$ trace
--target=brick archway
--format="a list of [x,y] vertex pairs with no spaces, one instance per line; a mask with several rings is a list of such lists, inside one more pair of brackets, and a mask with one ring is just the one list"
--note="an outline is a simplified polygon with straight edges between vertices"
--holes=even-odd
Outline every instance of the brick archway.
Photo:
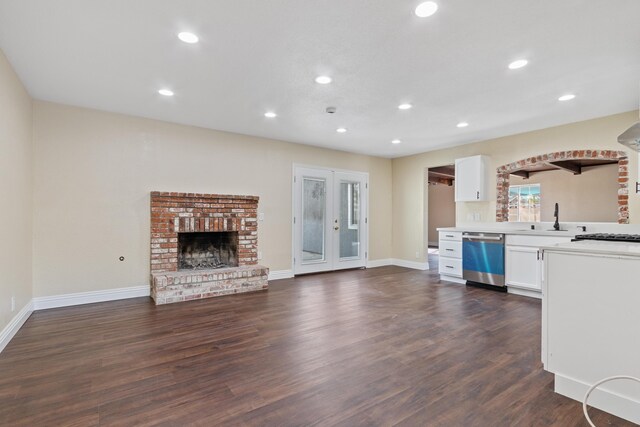
[[509,214],[508,201],[510,178],[512,173],[527,169],[528,167],[554,161],[571,160],[595,160],[599,159],[608,160],[618,160],[618,181],[619,185],[618,194],[618,223],[623,224],[629,224],[628,195],[628,157],[627,153],[623,151],[605,150],[573,150],[569,151],[562,151],[550,153],[524,159],[501,166],[497,168],[497,189],[496,222],[507,222]]

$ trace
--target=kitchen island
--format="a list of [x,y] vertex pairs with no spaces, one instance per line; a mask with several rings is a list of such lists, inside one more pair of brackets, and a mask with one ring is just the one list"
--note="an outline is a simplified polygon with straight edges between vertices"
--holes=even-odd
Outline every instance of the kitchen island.
[[[544,268],[543,284],[542,334],[543,362],[546,370],[555,374],[555,391],[581,402],[589,387],[598,381],[610,376],[625,375],[640,378],[640,243],[627,243],[582,241],[561,244],[542,248]],[[635,423],[640,423],[640,384],[627,380],[618,380],[599,387],[590,397],[589,404]]]

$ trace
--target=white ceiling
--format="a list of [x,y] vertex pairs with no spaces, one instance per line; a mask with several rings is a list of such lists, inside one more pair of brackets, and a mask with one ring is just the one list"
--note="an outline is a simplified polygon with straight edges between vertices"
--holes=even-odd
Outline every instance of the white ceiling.
[[[419,0],[0,0],[0,45],[33,97],[38,99],[367,154],[394,157],[638,109],[640,73],[640,0],[438,0],[440,11],[430,18],[417,18],[413,12]],[[197,33],[202,41],[194,46],[180,42],[175,34],[185,30]],[[530,65],[520,70],[506,69],[510,61],[527,57]],[[332,76],[334,83],[324,86],[313,82],[320,73]],[[173,98],[160,97],[156,91],[165,86],[176,92]],[[564,104],[556,99],[569,91],[578,97]],[[399,112],[397,104],[411,102],[415,108]],[[267,109],[279,113],[275,120],[262,116]],[[455,127],[462,120],[471,123],[465,130]],[[332,116],[323,111],[330,105],[338,108]],[[341,125],[349,129],[344,135],[334,132]],[[401,139],[403,144],[391,145],[393,138]]]

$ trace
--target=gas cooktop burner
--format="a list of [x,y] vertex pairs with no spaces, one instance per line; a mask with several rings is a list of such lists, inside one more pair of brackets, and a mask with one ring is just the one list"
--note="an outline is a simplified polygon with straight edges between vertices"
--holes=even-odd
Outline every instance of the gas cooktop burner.
[[576,235],[574,241],[588,240],[611,241],[624,242],[635,242],[640,243],[640,235],[636,234],[621,234],[599,233],[592,234],[588,234]]

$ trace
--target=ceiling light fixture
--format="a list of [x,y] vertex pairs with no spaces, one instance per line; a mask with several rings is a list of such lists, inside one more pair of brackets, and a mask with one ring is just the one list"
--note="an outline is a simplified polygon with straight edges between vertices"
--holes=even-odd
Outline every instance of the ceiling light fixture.
[[508,66],[509,69],[513,70],[522,68],[528,65],[528,60],[524,59],[520,59],[510,63]]
[[395,139],[391,141],[392,144],[396,144],[396,145],[401,143],[402,141],[398,139]]
[[332,82],[332,78],[328,76],[319,76],[314,80],[319,84],[328,84]]
[[559,97],[558,100],[561,101],[566,101],[573,100],[576,96],[573,94],[566,94],[564,95]]
[[457,124],[457,127],[460,128],[464,128],[470,125],[468,124],[470,123],[465,122],[461,122]]
[[438,4],[432,1],[429,1],[422,3],[416,7],[415,12],[417,16],[422,18],[429,17],[433,15],[437,12],[438,8]]
[[400,104],[398,107],[398,109],[403,110],[408,110],[412,108],[413,106],[411,104],[405,103],[404,104]]
[[347,129],[343,127],[336,129],[336,132],[339,133],[346,133],[347,131]]
[[169,97],[174,96],[174,92],[168,89],[161,89],[157,92],[161,95]]
[[198,43],[199,39],[200,38],[196,35],[192,33],[188,32],[181,32],[178,34],[178,38],[182,41],[189,44],[193,44]]
[[273,112],[269,111],[271,112],[267,112],[263,115],[268,118],[273,118],[277,117],[277,114],[274,112]]

